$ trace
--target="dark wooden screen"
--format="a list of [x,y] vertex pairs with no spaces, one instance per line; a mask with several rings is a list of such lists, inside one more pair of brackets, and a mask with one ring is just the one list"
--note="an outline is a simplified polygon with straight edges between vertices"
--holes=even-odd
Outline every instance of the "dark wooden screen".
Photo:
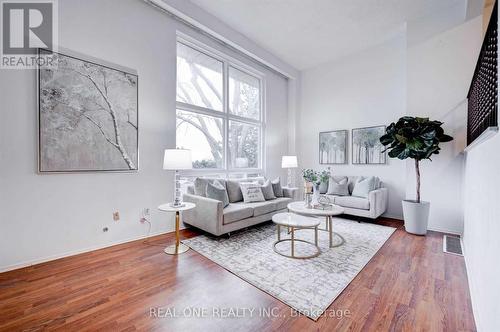
[[498,19],[497,6],[499,1],[496,1],[485,36],[468,95],[468,109],[467,144],[471,143],[489,127],[498,126],[498,101],[497,42]]

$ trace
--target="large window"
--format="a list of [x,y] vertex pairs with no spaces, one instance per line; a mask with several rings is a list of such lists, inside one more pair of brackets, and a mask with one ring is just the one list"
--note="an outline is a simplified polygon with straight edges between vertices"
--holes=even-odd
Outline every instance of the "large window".
[[186,41],[177,41],[177,128],[176,133],[177,147],[192,150],[193,168],[200,170],[234,172],[262,170],[262,149],[263,135],[265,123],[262,108],[262,80],[261,75],[248,68],[224,56],[210,51]]

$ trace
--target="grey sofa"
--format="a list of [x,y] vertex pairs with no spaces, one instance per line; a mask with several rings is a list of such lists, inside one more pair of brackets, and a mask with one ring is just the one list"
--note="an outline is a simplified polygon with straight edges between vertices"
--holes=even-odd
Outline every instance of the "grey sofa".
[[[271,220],[273,215],[280,212],[286,212],[288,203],[296,199],[297,189],[283,187],[283,196],[272,200],[268,200],[264,202],[246,203],[242,201],[235,201],[230,199],[230,204],[224,208],[221,201],[216,200],[195,194],[195,190],[193,186],[188,186],[187,193],[183,195],[183,201],[195,203],[196,207],[183,213],[183,222],[203,230],[213,235],[218,236],[247,227]],[[240,182],[250,180],[248,179],[239,179],[230,181]],[[225,186],[226,186],[226,180],[216,179]],[[257,181],[263,181],[260,177]]]
[[[352,196],[340,196],[324,194],[324,196],[328,197],[332,203],[343,207],[345,211],[345,214],[375,219],[382,215],[386,211],[388,203],[388,189],[384,188],[382,182],[376,177],[376,189],[369,192],[368,198],[364,198]],[[347,176],[348,180],[348,186],[349,194],[352,194],[354,186],[359,176]],[[333,178],[340,178],[343,176],[336,176]]]

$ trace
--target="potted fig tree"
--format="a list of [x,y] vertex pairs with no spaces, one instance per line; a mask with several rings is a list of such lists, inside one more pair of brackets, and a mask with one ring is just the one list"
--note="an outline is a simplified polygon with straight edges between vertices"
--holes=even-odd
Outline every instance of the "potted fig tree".
[[406,116],[399,119],[396,123],[392,123],[387,127],[386,132],[379,140],[386,148],[384,151],[388,150],[389,157],[404,160],[408,158],[414,159],[415,163],[416,179],[416,200],[402,200],[405,226],[406,231],[413,234],[421,235],[425,235],[427,230],[430,202],[421,201],[420,192],[420,161],[427,159],[431,160],[432,154],[439,154],[440,149],[439,144],[453,140],[451,136],[445,134],[442,126],[442,122],[429,120],[429,118],[423,118]]

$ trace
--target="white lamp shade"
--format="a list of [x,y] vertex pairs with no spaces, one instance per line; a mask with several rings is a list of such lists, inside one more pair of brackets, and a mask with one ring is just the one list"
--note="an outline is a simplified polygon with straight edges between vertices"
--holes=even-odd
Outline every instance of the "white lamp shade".
[[282,168],[294,168],[298,167],[298,165],[297,156],[282,156]]
[[166,149],[164,153],[163,169],[168,170],[181,170],[192,169],[192,159],[190,150],[182,149]]

